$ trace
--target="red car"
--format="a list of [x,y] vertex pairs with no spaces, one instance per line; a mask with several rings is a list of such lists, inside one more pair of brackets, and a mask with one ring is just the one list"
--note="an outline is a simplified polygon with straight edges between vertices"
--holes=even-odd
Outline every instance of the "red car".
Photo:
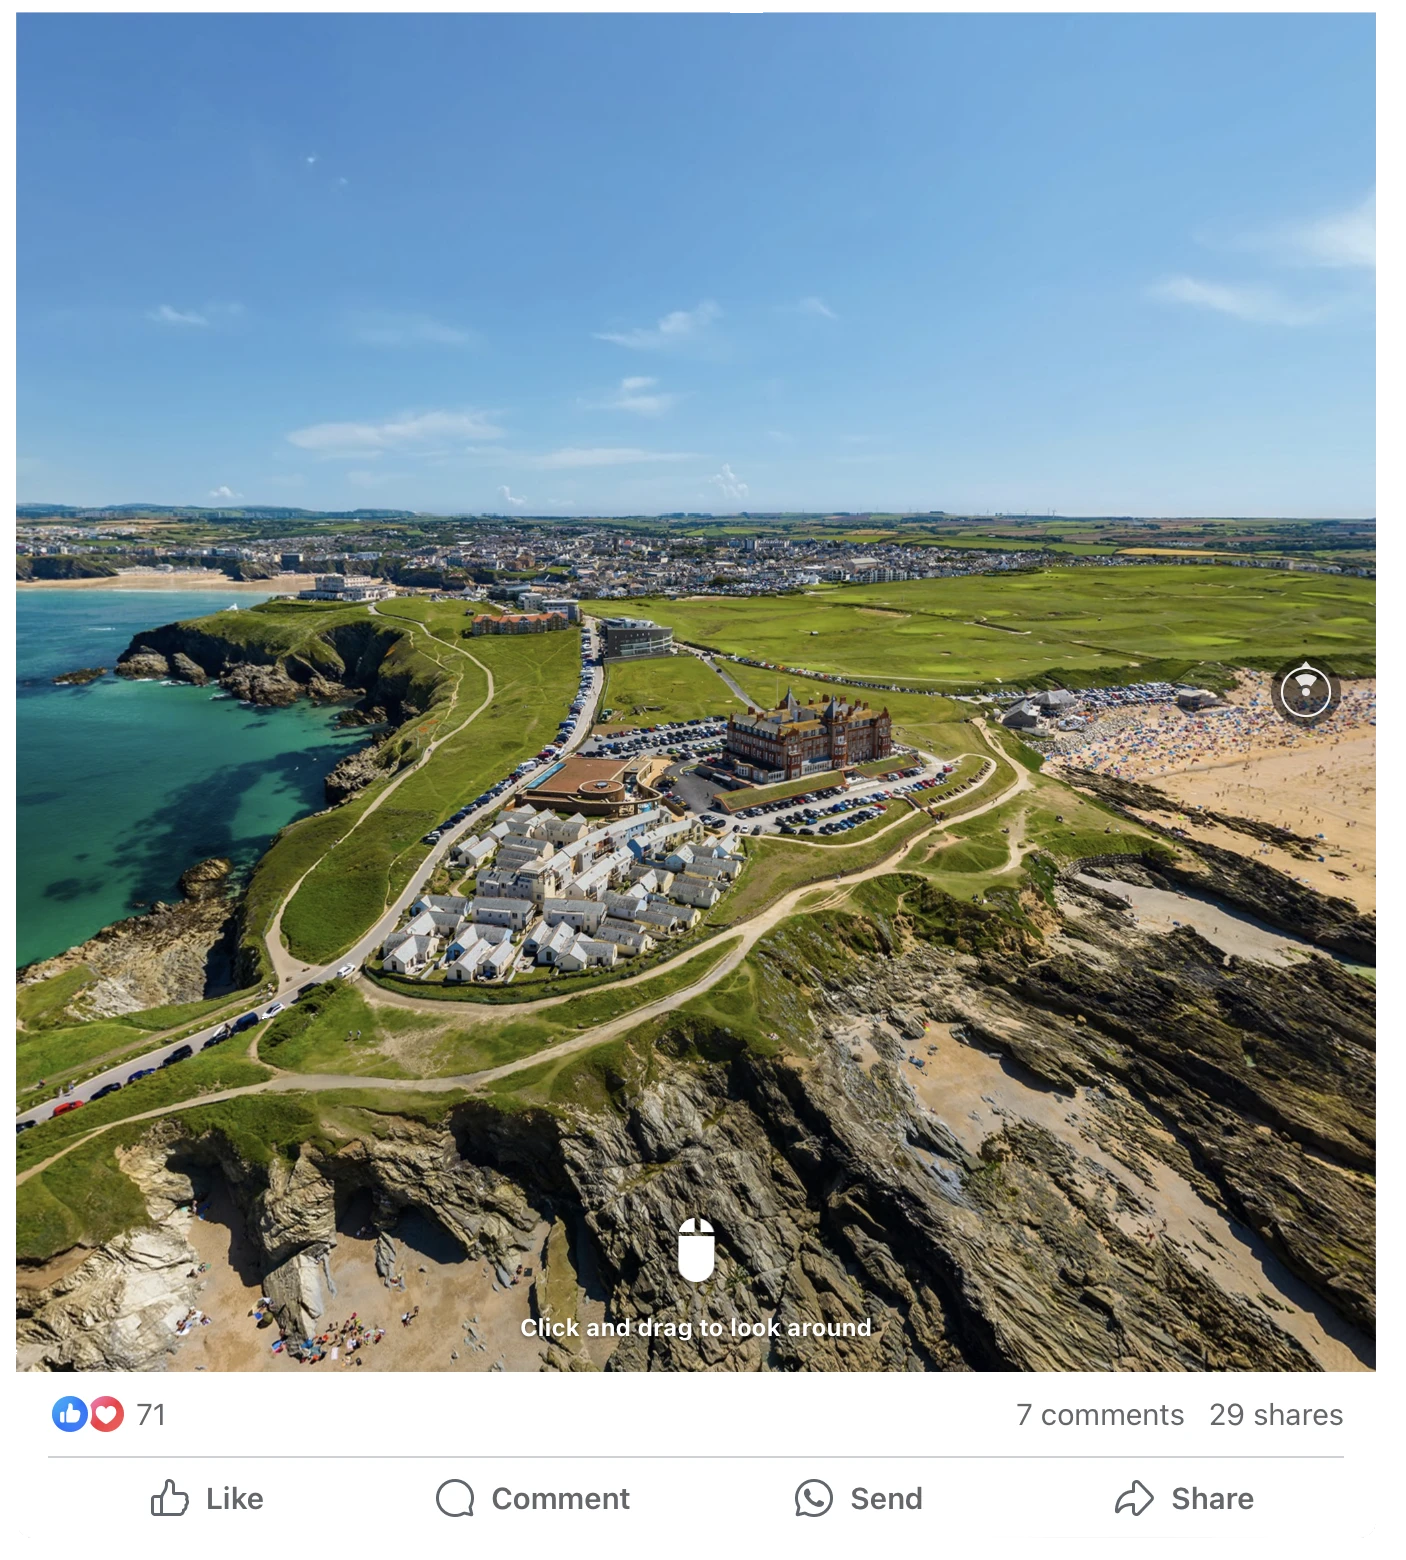
[[81,1100],[76,1100],[57,1104],[52,1113],[52,1117],[57,1117],[65,1113],[81,1107],[85,1102]]

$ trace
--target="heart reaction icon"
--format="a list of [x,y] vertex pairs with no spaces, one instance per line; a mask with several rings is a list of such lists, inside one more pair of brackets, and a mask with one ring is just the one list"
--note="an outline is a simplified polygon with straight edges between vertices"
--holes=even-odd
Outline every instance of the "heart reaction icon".
[[103,1396],[93,1400],[90,1406],[90,1421],[93,1428],[103,1432],[109,1432],[117,1429],[122,1424],[124,1417],[124,1410],[120,1401],[113,1397]]

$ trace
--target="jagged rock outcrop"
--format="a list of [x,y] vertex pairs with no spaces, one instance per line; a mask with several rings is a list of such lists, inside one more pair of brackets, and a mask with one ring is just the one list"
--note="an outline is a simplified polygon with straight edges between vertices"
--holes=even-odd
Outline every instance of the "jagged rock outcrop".
[[219,677],[219,685],[243,702],[272,707],[286,706],[295,702],[302,691],[281,662],[270,665],[241,662],[228,667]]
[[104,926],[94,937],[55,957],[26,967],[20,974],[20,984],[29,985],[85,966],[94,978],[66,1005],[64,1016],[76,1022],[202,999],[218,988],[220,965],[215,952],[229,935],[237,905],[225,895],[232,864],[221,858],[212,858],[188,868],[179,881],[184,898],[176,904],[156,903],[149,912]]
[[[1120,778],[1095,771],[1074,768],[1066,776],[1072,784],[1117,805],[1120,810],[1166,815],[1180,815],[1189,811],[1186,803],[1147,783]],[[1277,846],[1302,859],[1311,860],[1322,854],[1324,846],[1319,842],[1267,821],[1242,817],[1198,806],[1194,810],[1196,818]]]
[[107,667],[91,667],[77,669],[57,676],[53,679],[54,685],[68,685],[81,686],[96,681],[106,674]]
[[167,675],[178,654],[239,697],[255,702],[282,704],[301,694],[325,700],[359,697],[365,710],[396,725],[408,717],[411,709],[424,709],[433,696],[433,685],[423,679],[440,677],[438,667],[405,654],[409,641],[404,631],[387,621],[371,617],[339,622],[310,638],[251,637],[240,631],[237,621],[246,614],[218,614],[211,617],[168,624],[142,632],[123,652],[118,665],[138,667],[125,675]]
[[189,900],[207,899],[224,892],[233,867],[231,862],[224,858],[208,858],[186,869],[179,878],[179,885],[183,896]]
[[[198,1184],[203,1163],[230,1180],[284,1333],[306,1337],[325,1310],[323,1259],[335,1254],[337,1206],[367,1191],[383,1239],[404,1209],[422,1211],[506,1276],[555,1224],[569,1229],[613,1320],[692,1323],[694,1337],[637,1331],[614,1347],[607,1369],[852,1370],[1314,1370],[1318,1363],[1273,1297],[1224,1281],[1207,1219],[1238,1220],[1349,1324],[1370,1333],[1373,1316],[1373,991],[1353,974],[1323,957],[1286,969],[1228,959],[1189,929],[1148,933],[1105,893],[1068,878],[996,906],[955,901],[915,874],[884,879],[863,911],[819,911],[780,926],[753,949],[769,1040],[702,1012],[679,1011],[635,1033],[578,1097],[562,1087],[550,1107],[472,1096],[435,1125],[378,1115],[375,1129],[349,1135],[344,1122],[265,1165],[246,1163],[217,1133],[176,1141],[170,1122],[152,1131],[149,1150]],[[946,1118],[942,1092],[925,1105],[914,1049],[925,1048],[935,1022],[1034,1101],[1027,1110],[1000,1107],[969,1141]],[[699,1285],[678,1276],[674,1238],[683,1220],[704,1216],[717,1231],[717,1270]],[[1169,1179],[1190,1202],[1181,1236],[1158,1216]],[[584,1368],[583,1357],[547,1346],[542,1368]],[[385,1278],[395,1249],[382,1239],[376,1263]]]
[[165,678],[170,676],[171,667],[167,656],[147,645],[134,642],[119,658],[115,668],[116,675],[132,678]]
[[[1183,839],[1140,814],[1185,810],[1183,804],[1143,783],[1128,782],[1087,771],[1074,771],[1067,777],[1076,788],[1092,792],[1118,811],[1169,838],[1176,837],[1181,847],[1176,857],[1146,857],[1131,865],[1143,875],[1130,880],[1165,887],[1188,888],[1227,899],[1277,928],[1301,937],[1350,961],[1371,965],[1375,963],[1375,916],[1362,912],[1347,898],[1323,895],[1265,863],[1209,843]],[[1269,824],[1204,811],[1200,816],[1271,843],[1300,856],[1322,850],[1315,843]]]
[[367,785],[393,774],[399,765],[394,751],[386,744],[374,744],[343,756],[324,778],[324,794],[329,805],[335,805],[356,794]]
[[174,678],[200,686],[206,685],[210,679],[201,666],[183,653],[178,651],[170,659],[171,674]]
[[41,1267],[21,1267],[17,1309],[17,1339],[20,1368],[59,1370],[154,1370],[163,1368],[175,1343],[175,1328],[194,1305],[197,1292],[196,1254],[184,1235],[192,1191],[189,1179],[167,1167],[165,1150],[171,1134],[158,1128],[149,1141],[119,1155],[122,1168],[143,1194],[150,1224],[123,1233],[101,1249],[65,1253]]

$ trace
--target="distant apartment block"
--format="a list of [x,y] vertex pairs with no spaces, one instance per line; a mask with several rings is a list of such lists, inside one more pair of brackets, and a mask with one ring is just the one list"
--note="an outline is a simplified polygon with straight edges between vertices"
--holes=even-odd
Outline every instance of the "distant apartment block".
[[630,660],[665,656],[673,653],[672,630],[647,619],[620,617],[602,619],[605,660]]
[[535,613],[508,613],[500,615],[487,614],[477,615],[472,620],[472,637],[499,634],[521,634],[549,632],[564,629],[568,626],[568,619],[564,613],[552,611]]
[[363,602],[383,600],[394,595],[394,588],[386,581],[363,576],[333,574],[316,577],[314,588],[299,591],[299,599],[324,601]]

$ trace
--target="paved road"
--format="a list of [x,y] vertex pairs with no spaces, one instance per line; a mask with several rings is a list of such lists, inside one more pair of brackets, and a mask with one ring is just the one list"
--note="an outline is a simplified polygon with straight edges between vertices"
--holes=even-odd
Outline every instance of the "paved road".
[[[697,981],[665,997],[543,1049],[496,1068],[470,1074],[431,1079],[386,1079],[353,1075],[280,1073],[266,1082],[200,1096],[199,1103],[206,1104],[257,1092],[319,1092],[339,1089],[379,1087],[416,1092],[433,1092],[478,1087],[546,1061],[562,1058],[614,1038],[704,992],[733,971],[762,935],[790,913],[807,897],[821,891],[825,896],[814,908],[826,908],[838,902],[853,885],[892,872],[916,846],[950,824],[983,815],[1031,787],[1032,776],[1017,764],[1012,784],[979,805],[911,836],[896,852],[868,868],[821,883],[802,884],[765,911],[720,939],[739,938],[736,947]],[[17,1177],[18,1185],[91,1138],[107,1126],[79,1136]],[[193,1101],[187,1100],[122,1118],[126,1121],[154,1119],[187,1108]],[[704,951],[701,947],[647,973],[651,977]],[[997,755],[1005,756],[981,720],[976,722],[984,741]],[[571,999],[567,996],[533,1005],[547,1006]],[[397,999],[397,1005],[410,1005],[414,999]],[[495,1017],[513,1010],[494,1008]]]
[[[456,840],[473,829],[486,816],[505,806],[536,777],[532,772],[473,813],[428,850],[425,860],[397,899],[354,947],[324,967],[305,966],[284,953],[276,987],[261,997],[255,1010],[262,1012],[274,1001],[290,1002],[301,985],[335,977],[339,968],[359,966],[382,942],[427,883]],[[177,1041],[167,1040],[142,1055],[130,1057],[75,1086],[71,1094],[51,1098],[16,1115],[17,1123],[47,1120],[56,1105],[69,1101],[85,1101],[110,1082],[124,1083],[133,1071],[160,1066],[173,1052],[186,1044],[197,1050],[223,1026],[223,1019]],[[592,665],[590,694],[563,748],[574,751],[590,732],[603,687],[603,669]]]
[[[476,1088],[548,1061],[561,1059],[617,1037],[699,995],[733,972],[762,935],[795,910],[803,897],[827,890],[826,904],[838,898],[853,885],[893,871],[914,847],[943,825],[934,823],[931,828],[919,831],[890,856],[865,869],[818,884],[812,882],[798,887],[760,914],[724,936],[720,941],[737,940],[732,950],[693,983],[662,998],[501,1066],[469,1074],[429,1079],[387,1079],[355,1075],[282,1073],[264,1082],[210,1094],[133,1115],[127,1121],[154,1119],[189,1107],[193,1103],[207,1104],[248,1094],[271,1092],[321,1092],[344,1089],[383,1088],[414,1092],[438,1092]],[[54,1154],[23,1172],[16,1178],[19,1185],[95,1135],[91,1132],[75,1138]],[[1024,787],[1019,779],[1009,790],[968,814],[973,817],[999,804]],[[710,943],[693,951],[693,957],[716,944]],[[649,972],[650,976],[661,973],[662,965]]]

